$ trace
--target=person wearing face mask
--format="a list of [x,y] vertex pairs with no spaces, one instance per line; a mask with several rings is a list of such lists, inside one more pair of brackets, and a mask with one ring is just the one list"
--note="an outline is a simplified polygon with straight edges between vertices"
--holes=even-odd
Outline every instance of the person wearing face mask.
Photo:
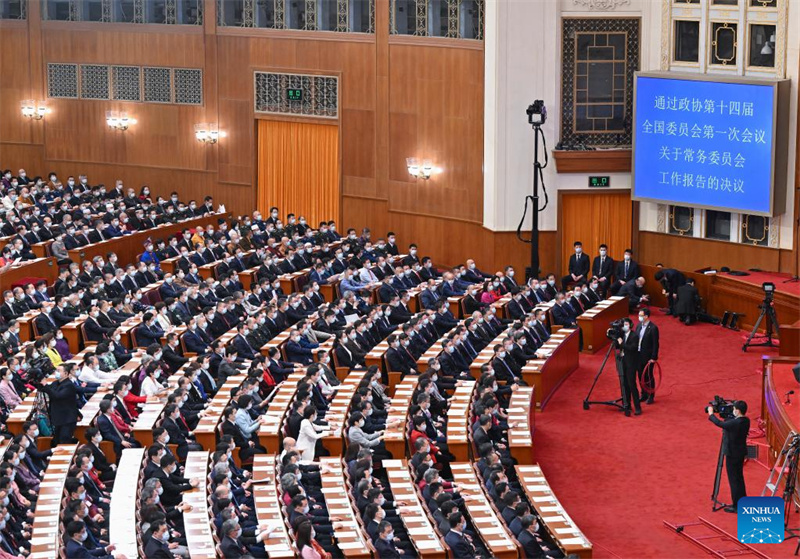
[[598,292],[604,294],[599,298],[603,299],[611,284],[613,278],[614,268],[614,261],[608,254],[608,248],[606,244],[599,245],[599,254],[594,259],[592,265],[592,277],[597,280],[598,286]]
[[361,412],[355,412],[350,415],[348,422],[349,426],[347,430],[348,439],[350,443],[358,443],[364,448],[369,448],[373,450],[373,460],[380,460],[391,459],[392,455],[386,449],[383,441],[384,437],[384,431],[378,431],[374,433],[366,433],[363,429],[365,423],[365,419]]
[[722,420],[715,415],[713,405],[706,408],[708,419],[723,430],[721,451],[725,458],[726,471],[729,483],[732,503],[724,508],[725,512],[736,514],[739,500],[747,495],[743,471],[744,461],[748,453],[747,441],[750,428],[750,419],[746,417],[748,407],[746,401],[738,400],[733,403],[733,416]]
[[182,493],[193,489],[199,486],[201,480],[196,478],[188,479],[182,476],[177,473],[177,463],[174,457],[166,453],[160,460],[160,467],[153,473],[153,477],[159,480],[163,489],[160,500],[166,507],[177,506],[182,500]]
[[615,277],[610,289],[611,295],[617,295],[620,289],[628,283],[639,277],[640,273],[638,265],[632,258],[632,249],[629,248],[625,249],[623,260],[616,264]]
[[146,559],[173,559],[174,556],[172,551],[173,545],[178,546],[177,541],[174,545],[169,542],[170,538],[170,531],[167,522],[163,519],[156,519],[150,525],[150,536],[146,541],[144,552]]
[[650,309],[645,307],[640,310],[638,315],[639,323],[636,329],[636,336],[638,343],[639,360],[638,367],[638,373],[641,389],[641,394],[640,399],[644,401],[648,404],[652,404],[654,400],[655,381],[651,364],[657,362],[659,355],[659,329],[650,319]]
[[78,393],[76,385],[70,377],[69,372],[74,365],[65,364],[56,368],[54,375],[55,380],[49,384],[43,386],[42,390],[50,397],[50,420],[53,431],[52,447],[62,444],[68,444],[73,441],[78,415],[77,397]]
[[[66,543],[64,551],[66,556],[70,559],[114,559],[112,553],[115,549],[115,545],[111,545],[91,550],[87,549],[85,543],[88,537],[88,529],[85,522],[72,520],[66,526]],[[119,553],[115,557],[120,558]]]
[[623,336],[615,340],[615,347],[619,350],[623,379],[623,409],[626,416],[631,416],[631,408],[632,406],[636,415],[641,415],[641,410],[639,392],[636,381],[639,362],[638,339],[634,331],[633,321],[629,318],[625,317],[622,322],[622,326]]
[[469,559],[477,557],[477,550],[470,537],[465,534],[467,527],[466,520],[461,512],[457,511],[452,513],[447,519],[450,525],[450,530],[445,537],[445,541],[450,549],[453,557],[459,559]]
[[590,272],[591,265],[589,256],[583,253],[582,244],[580,241],[574,241],[574,254],[570,256],[568,269],[569,273],[562,278],[562,288],[565,292],[569,286],[576,285],[582,285],[587,282],[587,278]]
[[374,540],[374,545],[377,552],[377,556],[382,559],[400,559],[405,556],[402,550],[398,549],[397,544],[400,540],[394,536],[394,531],[391,523],[383,519],[378,526],[378,538]]

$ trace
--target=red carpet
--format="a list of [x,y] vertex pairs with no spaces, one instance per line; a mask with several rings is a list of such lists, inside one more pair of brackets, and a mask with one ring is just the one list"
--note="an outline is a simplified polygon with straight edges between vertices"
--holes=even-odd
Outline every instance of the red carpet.
[[[709,421],[703,409],[714,395],[747,401],[753,427],[761,411],[760,351],[752,350],[745,355],[741,350],[742,334],[704,323],[687,327],[657,311],[653,316],[661,335],[660,362],[665,375],[654,405],[643,405],[643,416],[627,418],[613,407],[597,405],[585,412],[581,405],[605,353],[581,357],[581,366],[565,381],[536,420],[535,456],[564,507],[594,545],[594,558],[691,558],[709,557],[703,550],[664,527],[662,522],[687,523],[703,517],[736,536],[736,515],[720,511],[712,514],[710,498],[722,431]],[[620,395],[614,367],[607,366],[591,399],[609,400]],[[744,466],[748,495],[760,495],[769,471],[753,461]],[[758,550],[772,557],[791,557],[798,540],[793,538],[779,545],[757,545]],[[722,501],[730,499],[724,471],[720,494]]]

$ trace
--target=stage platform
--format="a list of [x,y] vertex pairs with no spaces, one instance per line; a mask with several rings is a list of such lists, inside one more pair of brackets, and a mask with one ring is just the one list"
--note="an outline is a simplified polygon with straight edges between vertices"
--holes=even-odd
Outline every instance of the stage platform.
[[749,276],[736,276],[725,273],[718,274],[720,277],[724,277],[749,283],[756,285],[760,288],[764,282],[771,282],[775,284],[777,292],[781,292],[800,297],[800,282],[785,282],[793,276],[786,274],[760,271],[762,272],[747,272]]
[[[770,448],[769,465],[773,465],[787,437],[790,432],[800,433],[800,388],[792,373],[792,367],[798,363],[797,358],[765,358],[763,362],[763,394],[761,415],[765,423],[766,438]],[[793,390],[794,394],[790,395],[787,403],[787,393]]]
[[[800,321],[800,291],[797,283],[781,283],[789,277],[783,274],[758,272],[747,276],[732,276],[728,274],[719,274],[707,275],[701,272],[683,272],[685,276],[694,278],[705,308],[713,316],[721,318],[726,311],[732,311],[740,314],[739,325],[740,330],[751,330],[761,312],[758,307],[764,299],[762,285],[763,281],[772,281],[776,286],[774,297],[774,306],[779,323],[782,327],[792,325]],[[653,306],[666,307],[666,299],[661,292],[661,286],[654,276],[658,268],[654,266],[640,265],[641,272],[646,281],[645,290],[650,297]]]

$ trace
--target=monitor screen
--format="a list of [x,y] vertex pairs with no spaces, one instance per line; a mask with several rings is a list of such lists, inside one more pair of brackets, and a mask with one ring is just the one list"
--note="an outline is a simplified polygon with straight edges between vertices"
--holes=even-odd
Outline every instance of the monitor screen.
[[776,82],[739,83],[730,81],[712,81],[714,77],[704,76],[701,80],[681,75],[674,76],[637,74],[635,82],[634,114],[633,199],[771,216],[773,209],[775,126],[777,98]]

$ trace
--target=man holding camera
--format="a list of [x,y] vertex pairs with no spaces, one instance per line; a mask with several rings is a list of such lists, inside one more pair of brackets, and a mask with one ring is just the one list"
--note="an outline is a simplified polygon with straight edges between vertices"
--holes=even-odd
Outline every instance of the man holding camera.
[[747,407],[746,402],[740,400],[733,403],[733,417],[723,420],[715,416],[714,406],[708,406],[706,410],[710,421],[723,429],[722,452],[725,457],[726,471],[729,483],[732,500],[732,504],[724,508],[725,512],[732,513],[737,513],[738,500],[746,496],[745,480],[743,474],[744,460],[747,454],[747,438],[750,426],[750,420],[746,417]]
[[628,418],[631,414],[631,400],[633,400],[634,414],[641,415],[641,409],[639,395],[636,382],[639,356],[638,351],[638,340],[633,330],[633,321],[627,317],[622,320],[622,336],[616,339],[616,346],[620,351],[620,355],[624,385],[623,402],[624,413]]

